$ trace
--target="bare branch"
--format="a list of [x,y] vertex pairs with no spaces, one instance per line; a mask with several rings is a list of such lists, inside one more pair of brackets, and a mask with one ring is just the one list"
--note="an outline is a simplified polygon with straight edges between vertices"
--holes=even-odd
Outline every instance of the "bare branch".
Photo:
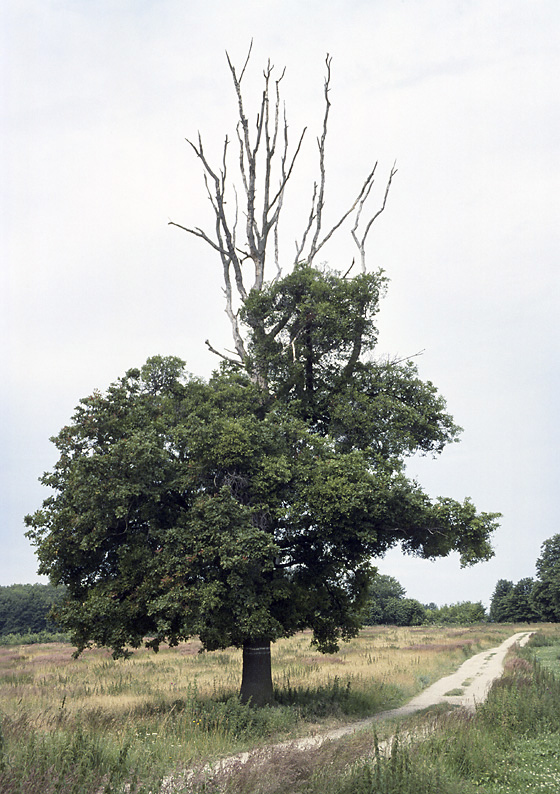
[[[286,184],[286,162],[288,147],[288,125],[285,104],[284,107],[284,123],[283,127],[284,135],[284,149],[281,164],[281,187],[271,203],[271,208],[277,200],[278,204],[275,212],[274,231],[274,250],[276,270],[275,280],[280,278],[282,272],[279,257],[279,219],[283,206],[284,194],[284,190],[282,186]],[[277,100],[276,111],[277,115],[276,122],[278,126],[278,117],[280,97],[279,94],[279,81],[277,81]]]
[[[237,76],[235,68],[227,55],[228,61],[238,102],[238,112],[239,116],[238,134],[241,146],[240,166],[243,173],[245,168],[244,157],[247,161],[249,175],[244,177],[244,183],[247,199],[247,215],[246,224],[247,236],[252,257],[256,254],[256,244],[254,232],[256,167],[255,157],[251,149],[249,131],[249,123],[245,113],[240,80]],[[250,51],[241,76],[242,77],[250,56]],[[239,125],[241,125],[242,135],[239,131]],[[259,120],[256,124],[259,128]]]
[[[279,200],[280,196],[283,192],[286,185],[292,174],[296,159],[299,154],[307,128],[306,126],[302,132],[299,141],[287,172],[281,181],[279,190],[271,202],[270,201],[269,209],[273,207],[275,203]],[[286,140],[286,148],[287,146],[287,138]],[[287,131],[287,125],[286,127],[286,133]]]
[[413,359],[414,358],[419,357],[423,355],[426,349],[424,349],[414,354],[398,359],[390,359],[388,356],[385,363],[387,367],[395,366],[399,364]]
[[385,209],[393,177],[397,174],[396,163],[394,163],[387,182],[383,201],[381,206],[370,219],[367,224],[361,239],[358,238],[357,231],[364,205],[369,195],[373,182],[373,180],[360,201],[359,207],[351,233],[360,253],[362,272],[366,271],[365,254],[365,245],[367,236],[374,222]]
[[284,192],[282,191],[279,197],[274,226],[274,253],[276,269],[275,281],[281,277],[282,271],[280,264],[279,251],[279,217],[283,207]]
[[[240,296],[244,300],[247,294],[244,286],[241,265],[237,256],[233,235],[228,224],[225,212],[225,200],[227,152],[229,141],[226,135],[222,159],[223,167],[219,177],[210,166],[204,154],[200,132],[198,146],[188,141],[202,163],[205,170],[205,180],[216,217],[216,234],[222,259],[226,256],[229,260],[228,266],[233,265],[236,284]],[[206,181],[206,176],[210,177],[214,184],[214,196],[212,196]]]
[[[360,252],[362,269],[365,273],[365,244],[367,236],[373,223],[385,208],[392,180],[397,171],[394,164],[390,174],[381,208],[376,212],[368,222],[362,237],[358,238],[357,231],[364,206],[373,186],[377,162],[365,180],[355,200],[328,232],[321,237],[325,199],[326,172],[325,165],[325,152],[328,129],[328,121],[331,104],[329,97],[331,78],[331,66],[332,58],[327,54],[326,61],[327,72],[324,85],[325,109],[322,133],[318,139],[319,159],[319,182],[314,184],[311,208],[307,224],[300,244],[296,243],[296,263],[303,258],[310,265],[319,251],[334,235],[351,215],[356,212],[355,222],[351,232],[353,238]],[[313,230],[313,235],[308,254],[304,255],[307,238]]]
[[358,196],[350,207],[342,216],[339,220],[322,239],[320,243],[317,244],[312,252],[313,256],[309,261],[317,254],[320,249],[324,246],[337,230],[341,227],[344,222],[352,213],[355,209],[364,193],[365,192],[369,192],[369,182],[373,179],[375,168],[366,179]]
[[[239,73],[226,51],[226,57],[237,101],[237,119],[236,128],[239,175],[231,177],[228,167],[229,138],[225,137],[220,163],[215,169],[206,157],[200,132],[195,142],[188,141],[201,164],[205,188],[214,215],[215,227],[212,234],[197,226],[190,226],[168,221],[173,225],[203,240],[219,255],[222,264],[226,313],[231,325],[236,354],[246,365],[249,360],[239,322],[239,305],[247,301],[247,260],[251,260],[254,270],[253,290],[263,289],[267,248],[273,247],[277,279],[281,274],[279,240],[279,221],[284,205],[285,193],[301,151],[307,128],[303,129],[292,153],[285,107],[281,118],[281,85],[285,70],[277,78],[269,59],[263,72],[263,87],[257,111],[250,121],[245,108],[242,83],[250,62],[253,45],[252,40],[242,68]],[[326,197],[326,149],[331,102],[331,57],[327,53],[322,129],[317,141],[319,157],[319,175],[313,186],[310,212],[300,242],[296,242],[296,263],[303,260],[311,264],[315,256],[349,218],[353,216],[351,234],[359,250],[363,269],[365,265],[365,246],[372,224],[385,208],[395,169],[391,171],[381,207],[371,216],[362,232],[360,227],[374,183],[375,167],[366,178],[356,198],[333,226],[325,233],[323,229]],[[269,334],[278,335],[286,324],[281,321]],[[267,374],[256,372],[254,379],[263,385]],[[229,206],[227,194],[233,190],[234,201]],[[265,319],[259,323],[259,331],[265,332]],[[239,196],[235,184],[241,186]],[[288,344],[295,345],[295,338]]]
[[[253,45],[253,39],[252,37],[249,47],[247,57],[239,78],[239,82],[241,83],[243,76],[245,72],[250,59],[251,54]],[[226,52],[226,57],[231,70],[234,68],[232,64],[227,51]]]
[[362,238],[362,245],[364,245],[368,233],[373,223],[377,218],[385,209],[393,177],[396,175],[397,171],[394,164],[391,170],[389,178],[387,183],[383,201],[381,206],[379,210],[375,213],[368,223],[366,229]]
[[243,362],[238,360],[232,359],[226,356],[214,348],[211,344],[207,338],[205,341],[206,345],[211,352],[216,355],[228,362],[236,366],[242,366]]
[[202,239],[218,252],[227,256],[228,252],[215,243],[204,231],[198,228],[192,229],[172,221],[168,221],[168,225],[171,225],[181,229]]
[[324,84],[325,109],[322,134],[320,139],[318,139],[320,176],[319,189],[315,214],[315,231],[311,246],[308,262],[311,263],[318,249],[317,246],[322,224],[322,213],[324,205],[324,198],[326,177],[325,166],[325,151],[328,123],[328,119],[331,105],[329,97],[331,74],[331,65],[332,59],[327,53],[326,60],[327,73]]
[[304,231],[301,243],[299,246],[296,239],[296,252],[295,265],[300,261],[306,243],[307,237],[312,228],[313,223],[315,219],[315,205],[318,186],[315,181],[314,186],[311,207],[308,223]]

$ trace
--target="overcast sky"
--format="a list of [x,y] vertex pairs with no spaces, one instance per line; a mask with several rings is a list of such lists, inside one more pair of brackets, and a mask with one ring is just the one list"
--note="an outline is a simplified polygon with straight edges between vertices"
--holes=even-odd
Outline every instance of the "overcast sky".
[[[558,230],[560,183],[559,143],[560,5],[557,0],[286,0],[198,0],[3,0],[1,10],[1,312],[2,366],[0,460],[0,585],[38,581],[34,553],[25,537],[22,516],[37,509],[47,494],[36,480],[58,457],[49,439],[67,422],[79,400],[155,354],[180,355],[194,374],[208,375],[216,363],[203,341],[231,347],[220,287],[220,265],[210,249],[167,223],[204,224],[209,212],[196,159],[185,140],[201,131],[210,157],[219,158],[224,134],[234,135],[235,103],[224,50],[241,66],[252,36],[255,42],[247,84],[247,104],[257,106],[260,73],[268,58],[286,73],[283,85],[292,138],[306,125],[309,129],[296,177],[289,191],[282,254],[290,265],[298,218],[307,217],[316,155],[314,137],[320,132],[325,54],[333,56],[331,127],[327,153],[327,209],[332,219],[348,204],[374,161],[379,161],[378,200],[394,160],[398,169],[386,210],[369,236],[369,268],[384,267],[391,283],[379,317],[380,353],[405,356],[424,350],[417,360],[421,375],[437,384],[464,435],[438,458],[413,461],[408,468],[432,496],[471,497],[480,510],[504,513],[493,560],[462,571],[455,557],[431,563],[391,553],[378,566],[403,584],[409,596],[427,602],[488,601],[498,579],[531,576],[543,541],[560,531],[558,390],[560,384]],[[346,269],[356,252],[346,229],[323,257],[331,266]]]

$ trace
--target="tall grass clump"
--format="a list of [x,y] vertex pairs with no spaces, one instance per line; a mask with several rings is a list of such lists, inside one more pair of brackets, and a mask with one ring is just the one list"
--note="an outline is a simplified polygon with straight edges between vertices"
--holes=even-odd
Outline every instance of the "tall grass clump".
[[381,755],[376,744],[375,760],[356,765],[333,786],[328,784],[322,787],[325,794],[332,792],[338,794],[464,794],[474,790],[456,778],[452,778],[443,766],[414,755],[406,745],[400,746],[397,738],[393,743],[389,758]]
[[292,687],[288,680],[284,686],[276,690],[275,695],[276,702],[280,705],[293,707],[301,719],[310,721],[328,718],[365,717],[400,704],[403,699],[403,692],[398,686],[385,682],[372,681],[366,686],[358,679],[355,683],[350,677],[343,682],[337,675],[333,679],[321,685],[313,687],[300,685]]
[[0,763],[0,791],[4,794],[103,794],[115,794],[126,791],[135,794],[147,793],[152,787],[155,792],[159,787],[161,777],[154,776],[145,767],[139,770],[144,783],[140,784],[133,765],[128,757],[130,746],[126,741],[118,748],[98,734],[85,733],[81,728],[72,733],[61,731],[42,733],[33,730],[25,719],[11,720],[3,718],[3,733],[8,739]]
[[554,733],[560,729],[560,679],[550,671],[543,668],[536,659],[531,660],[523,657],[513,657],[507,664],[504,676],[493,686],[485,703],[480,706],[478,714],[479,720],[504,742],[517,735],[529,737],[534,737],[544,733]]

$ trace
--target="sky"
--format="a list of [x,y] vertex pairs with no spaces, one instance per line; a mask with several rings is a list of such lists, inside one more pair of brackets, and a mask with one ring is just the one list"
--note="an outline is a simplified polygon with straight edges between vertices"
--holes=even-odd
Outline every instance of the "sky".
[[[0,12],[0,211],[2,387],[0,393],[0,585],[41,581],[32,547],[24,535],[23,516],[39,508],[47,494],[37,478],[56,463],[56,449],[49,439],[69,420],[78,401],[156,354],[181,356],[192,373],[207,377],[218,362],[205,346],[232,347],[221,291],[220,264],[208,245],[167,224],[204,225],[210,216],[198,162],[185,139],[202,135],[209,158],[218,163],[225,134],[235,135],[236,107],[225,52],[241,67],[253,38],[253,52],[244,83],[249,113],[257,107],[266,60],[287,71],[282,83],[292,141],[307,126],[305,143],[286,197],[281,256],[288,270],[303,217],[307,218],[317,162],[315,138],[321,131],[326,53],[332,55],[331,112],[327,153],[327,217],[333,220],[349,205],[372,164],[378,162],[375,202],[381,200],[387,176],[395,160],[398,168],[385,210],[368,237],[368,268],[383,268],[391,282],[379,316],[379,356],[414,356],[421,376],[437,385],[463,434],[440,457],[410,460],[408,470],[432,496],[471,497],[479,510],[502,513],[493,560],[462,570],[455,556],[429,563],[392,550],[378,565],[380,572],[397,577],[411,598],[440,604],[471,600],[488,604],[497,580],[533,577],[542,542],[559,531],[557,395],[560,383],[559,283],[560,107],[560,4],[555,0],[297,0],[204,0],[4,0]],[[347,227],[323,254],[330,267],[346,269],[356,252]]]

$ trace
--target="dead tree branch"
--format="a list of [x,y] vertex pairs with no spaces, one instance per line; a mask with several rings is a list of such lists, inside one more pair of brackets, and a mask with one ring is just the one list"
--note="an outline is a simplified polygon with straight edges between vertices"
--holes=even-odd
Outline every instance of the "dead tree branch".
[[[270,59],[263,71],[263,88],[253,125],[246,110],[243,92],[243,80],[250,62],[253,45],[252,40],[243,66],[239,72],[226,51],[226,57],[237,101],[237,178],[228,173],[229,138],[225,136],[220,166],[213,167],[206,155],[200,132],[196,142],[187,140],[201,164],[204,183],[214,218],[214,228],[212,233],[198,226],[190,226],[168,221],[172,225],[204,241],[221,259],[224,280],[225,310],[230,322],[238,363],[217,351],[207,342],[209,350],[232,363],[247,364],[249,360],[238,315],[239,305],[245,303],[251,290],[261,291],[264,283],[267,248],[273,247],[277,279],[281,273],[279,235],[279,223],[284,205],[285,192],[301,150],[307,128],[302,129],[294,149],[290,144],[286,111],[281,102],[281,86],[285,70],[276,77]],[[351,233],[360,253],[361,266],[365,270],[365,245],[371,226],[385,208],[395,169],[391,170],[382,205],[370,218],[362,233],[358,231],[366,202],[372,192],[376,167],[368,175],[351,205],[325,233],[323,228],[326,197],[326,148],[329,126],[332,57],[326,54],[326,74],[323,87],[325,107],[321,133],[317,140],[319,159],[319,176],[313,186],[310,212],[300,242],[296,242],[296,261],[312,264],[317,254],[349,218],[353,216]],[[250,277],[247,271],[247,261],[252,262],[253,272]],[[235,200],[228,203],[228,196],[232,190]]]
[[[319,182],[314,183],[310,215],[300,243],[296,242],[296,255],[295,262],[305,261],[310,265],[319,251],[333,236],[353,213],[357,213],[351,233],[359,249],[363,273],[365,270],[365,242],[370,229],[373,223],[385,208],[392,180],[397,171],[394,165],[388,181],[382,206],[369,220],[364,233],[361,238],[357,238],[357,231],[363,209],[373,187],[377,162],[364,182],[356,198],[347,210],[343,213],[326,234],[321,235],[325,202],[326,171],[325,162],[325,153],[328,130],[328,122],[331,105],[329,96],[331,80],[331,67],[332,59],[327,53],[326,62],[326,75],[324,86],[325,112],[324,111],[322,134],[317,141],[319,153]],[[307,254],[304,254],[307,240],[312,235],[311,243]]]
[[366,262],[365,245],[367,236],[374,222],[385,209],[392,181],[397,171],[395,162],[392,168],[387,182],[383,201],[381,206],[370,219],[367,224],[361,238],[358,238],[357,232],[360,221],[363,208],[373,185],[373,180],[369,185],[367,191],[359,202],[358,210],[356,214],[354,226],[351,231],[352,236],[359,250],[362,272],[366,273]]

